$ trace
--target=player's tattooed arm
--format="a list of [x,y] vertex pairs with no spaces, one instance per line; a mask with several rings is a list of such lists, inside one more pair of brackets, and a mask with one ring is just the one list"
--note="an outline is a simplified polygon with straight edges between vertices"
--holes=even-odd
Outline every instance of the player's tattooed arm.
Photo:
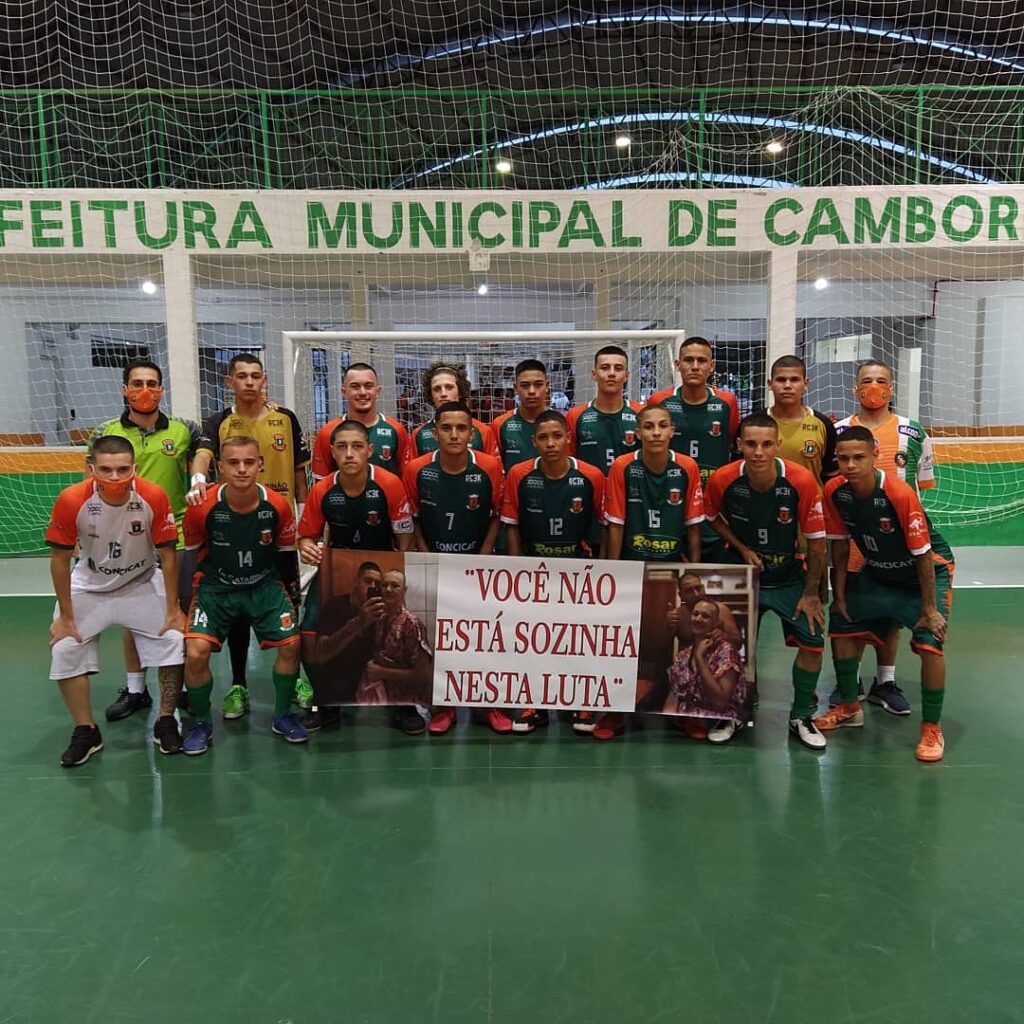
[[916,557],[916,564],[918,579],[920,585],[922,614],[916,625],[917,628],[924,628],[931,632],[940,640],[944,639],[947,626],[946,619],[937,608],[936,601],[935,566],[930,550]]
[[826,543],[824,538],[808,539],[807,568],[804,591],[795,608],[794,621],[802,614],[806,617],[810,630],[815,633],[815,624],[824,631],[825,617],[819,594],[820,582],[826,562]]

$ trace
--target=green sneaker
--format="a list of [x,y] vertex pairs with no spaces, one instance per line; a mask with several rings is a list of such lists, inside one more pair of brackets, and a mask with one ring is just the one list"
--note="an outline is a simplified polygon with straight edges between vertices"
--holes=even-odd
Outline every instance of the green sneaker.
[[247,713],[249,702],[248,688],[238,685],[232,685],[225,695],[222,706],[223,718],[228,720],[241,718]]
[[294,702],[302,709],[307,710],[312,707],[314,700],[314,692],[310,683],[300,676],[296,681],[294,693]]

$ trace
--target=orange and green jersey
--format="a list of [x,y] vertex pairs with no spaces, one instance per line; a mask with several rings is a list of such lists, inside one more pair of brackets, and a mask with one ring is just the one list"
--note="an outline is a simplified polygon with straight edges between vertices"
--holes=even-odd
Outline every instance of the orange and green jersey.
[[[433,419],[416,428],[411,439],[412,459],[439,450],[439,443],[436,436],[436,420]],[[473,428],[470,441],[470,448],[496,458],[500,458],[500,454],[494,433],[487,424],[473,418],[472,423]]]
[[518,463],[540,456],[533,443],[534,423],[525,419],[518,410],[509,410],[491,422],[491,429],[497,442],[504,470],[507,474]]
[[[408,434],[403,426],[395,420],[379,413],[374,424],[366,428],[373,451],[370,463],[398,476],[411,456]],[[344,417],[336,417],[320,428],[315,438],[312,454],[312,473],[317,480],[332,475],[336,467],[331,451],[330,437],[334,429],[344,421]]]
[[641,405],[626,400],[618,411],[609,413],[599,410],[593,401],[573,408],[566,414],[570,435],[570,453],[595,466],[606,476],[615,459],[638,450],[636,414],[640,411]]
[[673,450],[694,460],[700,469],[702,483],[717,469],[731,461],[740,418],[736,398],[731,392],[707,387],[704,400],[695,404],[684,401],[682,386],[672,389],[665,389],[652,395],[645,407],[661,405],[670,413],[674,428],[671,446]]
[[[893,413],[884,424],[869,428],[876,439],[876,464],[887,476],[907,483],[916,491],[935,488],[934,461],[931,441],[920,422]],[[853,415],[836,423],[835,427],[839,440],[847,427],[863,425],[857,416]]]

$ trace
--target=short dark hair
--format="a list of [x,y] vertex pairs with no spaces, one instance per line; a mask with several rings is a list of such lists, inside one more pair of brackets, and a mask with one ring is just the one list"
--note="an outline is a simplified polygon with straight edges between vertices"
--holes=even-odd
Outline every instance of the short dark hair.
[[684,339],[677,352],[681,353],[685,348],[698,345],[706,347],[713,356],[713,347],[710,341],[700,336],[691,336]]
[[86,460],[91,463],[97,454],[126,454],[131,455],[134,461],[135,454],[133,445],[127,438],[119,435],[105,435],[94,441]]
[[365,440],[369,441],[369,436],[368,431],[364,424],[352,419],[346,419],[334,427],[330,435],[329,442],[332,447],[337,436],[344,431],[354,430],[362,434]]
[[346,367],[343,372],[343,383],[346,381],[349,371],[369,371],[373,373],[375,378],[378,376],[377,372],[373,366],[366,362],[355,362]]
[[233,374],[239,364],[253,364],[258,365],[261,371],[265,369],[260,357],[254,353],[248,353],[244,352],[237,354],[230,359],[227,368],[227,375],[229,376]]
[[638,426],[646,413],[654,411],[660,411],[668,413],[670,419],[673,423],[670,410],[664,403],[659,402],[657,403],[645,405],[636,415],[636,419]]
[[258,454],[261,454],[259,442],[256,438],[248,435],[233,435],[223,440],[220,445],[220,455],[223,457],[224,450],[229,447],[255,447]]
[[606,345],[601,348],[595,353],[594,362],[595,368],[600,357],[604,355],[611,355],[620,356],[626,359],[628,364],[628,354],[626,350],[616,345]]
[[867,443],[874,449],[876,439],[872,432],[866,427],[859,425],[855,425],[846,428],[838,435],[836,443],[838,444],[848,441],[859,441]]
[[543,422],[555,422],[568,432],[568,423],[566,417],[559,411],[552,409],[547,409],[538,414],[533,424],[534,434]]
[[373,571],[383,574],[383,571],[378,563],[371,561],[365,561],[359,565],[356,571],[356,577],[359,578],[366,572]]
[[459,401],[445,402],[437,408],[435,414],[435,422],[440,420],[441,415],[447,413],[460,413],[464,414],[472,421],[472,413],[469,407],[465,402]]
[[446,360],[437,360],[425,369],[421,376],[421,389],[424,397],[429,403],[433,378],[440,373],[446,373],[455,377],[460,401],[468,405],[471,393],[471,386],[465,371],[464,367],[453,364]]
[[859,378],[861,370],[870,366],[877,366],[886,370],[889,374],[890,380],[894,380],[895,376],[893,368],[881,359],[869,358],[858,363],[855,369],[855,380]]
[[737,432],[737,437],[742,437],[746,428],[753,428],[772,429],[777,435],[779,432],[779,427],[777,422],[768,412],[759,410],[748,414],[740,423]]
[[147,369],[155,371],[162,387],[163,377],[162,371],[158,364],[148,359],[142,358],[130,360],[124,367],[122,375],[122,383],[127,386],[133,370],[140,369]]
[[517,379],[521,373],[531,371],[538,371],[547,376],[547,370],[545,364],[540,360],[533,358],[528,358],[516,363],[514,370],[513,379]]
[[777,370],[785,368],[789,368],[800,369],[805,379],[807,375],[807,370],[805,361],[801,358],[792,354],[782,356],[775,360],[771,366],[769,375],[769,379],[773,378]]

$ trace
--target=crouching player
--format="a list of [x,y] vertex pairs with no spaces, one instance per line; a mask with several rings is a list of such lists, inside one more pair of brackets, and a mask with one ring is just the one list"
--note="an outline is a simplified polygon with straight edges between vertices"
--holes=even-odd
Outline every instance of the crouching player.
[[[130,631],[143,667],[159,667],[160,714],[154,727],[154,740],[164,754],[177,753],[182,745],[174,712],[181,685],[183,653],[182,632],[184,625],[177,598],[176,523],[166,494],[159,486],[136,476],[132,443],[120,436],[103,436],[94,443],[88,460],[89,478],[63,490],[57,498],[45,536],[51,551],[51,574],[58,603],[50,630],[51,672],[75,724],[70,745],[60,759],[64,768],[82,765],[104,745],[92,713],[88,676],[98,671],[98,642],[101,631],[115,625]],[[79,561],[71,569],[76,544],[80,550]]]
[[289,501],[256,481],[263,462],[256,439],[235,435],[220,443],[219,479],[225,482],[208,488],[201,504],[190,506],[183,521],[186,548],[200,548],[198,570],[187,627],[185,680],[196,721],[183,742],[184,753],[199,756],[207,751],[212,735],[211,697],[213,684],[209,663],[212,652],[220,649],[232,626],[241,623],[251,625],[262,647],[278,649],[273,671],[275,697],[272,731],[294,744],[308,741],[308,732],[289,711],[299,668],[300,639],[294,618],[294,608],[278,573],[276,552],[295,550],[295,521]]
[[[905,626],[913,630],[911,646],[921,659],[922,725],[915,756],[922,761],[941,761],[945,743],[940,724],[945,684],[944,642],[952,597],[953,555],[945,540],[932,529],[917,495],[909,484],[889,476],[876,467],[875,438],[869,429],[854,425],[840,435],[836,448],[840,476],[828,483],[825,493],[826,530],[833,543],[834,597],[830,618],[830,635],[835,639],[834,658],[841,703],[814,721],[821,731],[863,726],[863,712],[857,698],[859,652],[865,641],[879,649],[894,626]],[[851,537],[865,559],[864,569],[856,574],[846,571]]]

